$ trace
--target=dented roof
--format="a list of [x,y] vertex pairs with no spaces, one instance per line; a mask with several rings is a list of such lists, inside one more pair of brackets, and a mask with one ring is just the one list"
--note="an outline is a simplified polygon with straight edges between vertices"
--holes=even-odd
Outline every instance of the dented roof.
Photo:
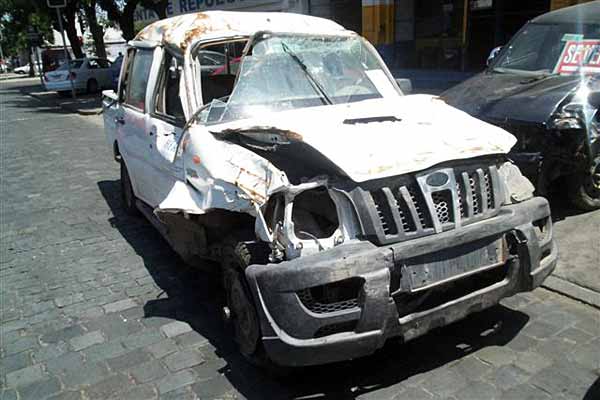
[[135,40],[159,43],[184,50],[193,42],[204,35],[217,36],[221,33],[232,35],[251,35],[259,31],[287,32],[298,33],[325,34],[338,34],[347,31],[340,25],[327,19],[291,13],[267,12],[208,11],[191,14],[186,14],[157,21],[147,26],[136,35]]

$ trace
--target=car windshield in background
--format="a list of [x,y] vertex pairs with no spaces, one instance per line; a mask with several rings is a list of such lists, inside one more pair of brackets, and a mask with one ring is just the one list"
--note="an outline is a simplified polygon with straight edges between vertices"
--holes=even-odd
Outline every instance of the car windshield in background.
[[494,62],[492,66],[495,72],[512,72],[530,74],[549,74],[600,73],[600,24],[545,24],[529,23],[521,30],[510,43],[508,48],[504,49]]
[[[74,60],[70,61],[70,68],[73,69],[78,69],[82,66],[83,62],[83,60]],[[63,63],[60,67],[57,68],[57,71],[69,70],[67,63]]]
[[215,99],[200,115],[200,119],[208,125],[257,116],[261,114],[331,104],[341,104],[377,98],[400,95],[384,67],[362,38],[357,37],[305,36],[270,35],[254,44],[251,54],[242,59],[238,81],[230,97],[225,99]]

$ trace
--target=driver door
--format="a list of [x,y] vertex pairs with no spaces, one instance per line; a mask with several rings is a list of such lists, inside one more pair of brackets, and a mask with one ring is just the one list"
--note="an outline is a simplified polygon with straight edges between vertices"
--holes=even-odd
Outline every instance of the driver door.
[[153,190],[153,204],[160,204],[170,192],[176,181],[184,179],[182,158],[175,158],[178,143],[181,138],[185,122],[180,93],[181,69],[182,61],[164,49],[157,85],[154,96],[151,102],[151,108],[149,126],[149,130],[153,144],[151,151],[151,159],[155,177],[152,182]]

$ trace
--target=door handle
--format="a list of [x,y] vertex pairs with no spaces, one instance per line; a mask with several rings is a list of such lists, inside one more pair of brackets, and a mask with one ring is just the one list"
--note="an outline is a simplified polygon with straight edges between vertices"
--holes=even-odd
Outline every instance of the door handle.
[[163,133],[163,136],[175,136],[176,132],[174,131],[169,132]]
[[154,132],[153,131],[149,131],[149,136],[153,136]]
[[118,124],[124,125],[125,123],[125,121],[123,117],[115,117],[114,120],[115,123]]

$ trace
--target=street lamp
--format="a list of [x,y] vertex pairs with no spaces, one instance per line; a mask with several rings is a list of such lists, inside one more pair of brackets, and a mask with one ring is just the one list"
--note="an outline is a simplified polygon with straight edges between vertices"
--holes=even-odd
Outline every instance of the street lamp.
[[63,43],[64,52],[69,74],[69,80],[71,83],[72,94],[73,98],[76,98],[75,88],[74,85],[69,54],[67,49],[65,36],[62,22],[62,18],[61,14],[60,9],[66,7],[66,0],[47,0],[47,4],[49,8],[56,8],[57,18],[59,23],[59,27],[61,31],[61,35]]

